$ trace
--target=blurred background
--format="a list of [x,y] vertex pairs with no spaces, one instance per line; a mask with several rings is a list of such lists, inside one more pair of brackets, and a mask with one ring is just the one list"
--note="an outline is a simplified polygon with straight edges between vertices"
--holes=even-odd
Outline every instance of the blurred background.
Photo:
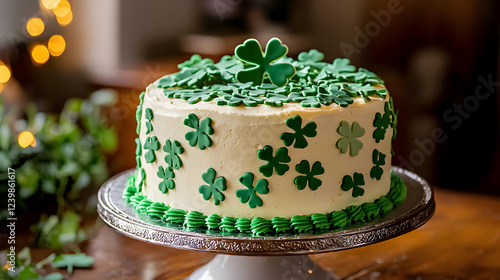
[[[296,57],[300,52],[314,48],[325,54],[325,60],[330,61],[337,57],[348,57],[356,66],[370,69],[384,79],[399,112],[398,136],[395,141],[393,163],[416,172],[438,187],[500,195],[500,181],[495,177],[500,171],[500,153],[498,149],[500,102],[497,95],[499,82],[499,1],[456,1],[409,0],[345,1],[317,0],[188,0],[182,1],[78,0],[1,0],[0,5],[0,89],[2,125],[0,133],[0,160],[2,187],[5,192],[6,167],[15,167],[22,197],[29,205],[31,197],[42,197],[68,205],[94,191],[109,176],[134,167],[135,109],[139,101],[138,96],[148,84],[162,76],[177,71],[177,64],[189,58],[194,52],[217,60],[224,54],[232,54],[235,46],[252,36],[263,42],[278,36],[290,49],[289,56]],[[77,212],[92,208],[95,203],[91,197],[80,208],[66,207],[54,209],[61,220],[68,209]]]

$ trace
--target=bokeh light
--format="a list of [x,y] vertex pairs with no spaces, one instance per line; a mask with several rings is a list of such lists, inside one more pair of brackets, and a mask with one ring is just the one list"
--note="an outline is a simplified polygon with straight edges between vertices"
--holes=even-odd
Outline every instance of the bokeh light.
[[36,141],[34,136],[31,132],[27,131],[24,131],[20,133],[18,137],[18,143],[22,148],[26,148],[31,145],[31,146],[36,147]]
[[6,83],[10,80],[11,76],[11,72],[9,68],[9,67],[6,66],[4,62],[0,61],[0,84],[2,84]]
[[43,33],[44,29],[45,29],[45,25],[42,19],[41,19],[37,17],[33,17],[29,19],[26,24],[26,29],[29,34],[34,37],[38,36]]
[[60,35],[54,35],[49,39],[48,44],[48,48],[51,55],[57,57],[55,56],[60,56],[64,51],[66,47],[66,43],[64,38]]
[[64,26],[62,27],[69,25],[73,19],[73,14],[71,11],[63,17],[56,16],[56,18],[60,26]]
[[31,55],[33,62],[40,65],[46,63],[48,60],[50,56],[49,52],[46,46],[39,44],[38,44],[34,46],[31,51]]
[[57,7],[60,2],[60,0],[41,0],[42,5],[47,9],[51,10]]
[[71,7],[70,3],[66,0],[61,0],[58,4],[53,10],[53,13],[58,17],[64,17],[71,13]]

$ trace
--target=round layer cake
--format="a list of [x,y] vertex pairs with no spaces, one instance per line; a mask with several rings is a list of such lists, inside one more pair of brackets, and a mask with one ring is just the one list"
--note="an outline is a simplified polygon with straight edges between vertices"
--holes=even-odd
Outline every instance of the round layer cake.
[[218,64],[197,55],[179,65],[180,72],[163,77],[147,87],[137,111],[137,173],[130,178],[124,197],[135,206],[138,211],[174,223],[183,223],[188,227],[259,233],[333,229],[336,219],[341,218],[343,224],[368,220],[388,211],[404,199],[405,190],[401,180],[391,173],[391,143],[394,136],[397,115],[388,92],[380,78],[366,69],[357,69],[346,59],[336,59],[331,63],[323,62],[323,54],[315,50],[301,53],[296,61],[286,57],[287,49],[277,38],[269,40],[264,53],[256,40],[249,39],[235,49],[235,56],[224,56]]

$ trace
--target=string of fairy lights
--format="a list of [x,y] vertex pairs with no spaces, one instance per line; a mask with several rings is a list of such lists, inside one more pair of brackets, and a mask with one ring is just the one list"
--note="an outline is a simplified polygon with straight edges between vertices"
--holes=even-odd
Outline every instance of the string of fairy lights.
[[[33,41],[28,47],[32,62],[35,66],[40,66],[44,64],[52,57],[57,57],[63,54],[66,48],[66,42],[63,36],[56,34],[51,36],[47,41],[37,40],[43,34],[46,29],[46,21],[51,18],[55,18],[59,26],[64,27],[68,26],[73,21],[73,14],[71,5],[68,0],[39,0],[40,14],[49,15],[43,19],[38,16],[33,16],[26,21],[24,28]],[[11,69],[7,62],[0,60],[0,95],[7,84],[12,77]],[[18,136],[18,143],[22,148],[26,148],[30,146],[36,147],[36,140],[33,134],[29,131],[23,131]]]
[[[33,16],[26,21],[24,28],[33,41],[28,47],[33,65],[39,66],[44,64],[52,57],[57,57],[63,54],[66,48],[66,42],[63,36],[57,34],[53,35],[46,41],[36,40],[39,36],[43,34],[46,29],[46,23],[44,20],[50,20],[50,18],[55,18],[59,26],[64,27],[68,26],[73,21],[73,14],[71,5],[68,0],[39,0],[40,14],[47,15],[49,16],[43,19],[39,16]],[[7,62],[0,60],[0,94],[12,77],[11,69]]]

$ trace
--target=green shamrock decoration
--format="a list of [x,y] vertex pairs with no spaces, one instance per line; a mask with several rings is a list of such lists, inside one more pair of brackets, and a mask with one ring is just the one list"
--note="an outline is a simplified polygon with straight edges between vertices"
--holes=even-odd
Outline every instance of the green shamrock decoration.
[[324,54],[315,49],[312,49],[308,52],[301,52],[298,56],[298,61],[303,62],[319,62],[323,60],[324,58]]
[[294,148],[304,148],[308,146],[308,143],[304,136],[311,137],[315,137],[317,134],[316,130],[317,126],[315,122],[308,122],[302,129],[302,119],[299,114],[293,117],[286,120],[286,125],[295,131],[294,133],[286,132],[281,134],[280,138],[284,143],[287,147],[294,143]]
[[175,187],[175,183],[173,179],[175,176],[171,166],[166,167],[168,168],[162,168],[164,167],[160,166],[158,168],[157,176],[163,180],[159,185],[159,190],[164,194],[165,194],[170,190],[174,189]]
[[266,96],[266,101],[265,99],[264,104],[277,107],[282,107],[283,105],[283,103],[287,103],[291,100],[285,95],[273,93],[268,93]]
[[190,131],[185,134],[185,139],[189,141],[189,145],[193,147],[197,145],[202,150],[208,147],[212,147],[212,141],[209,136],[215,132],[211,126],[212,121],[209,117],[204,119],[200,122],[198,118],[195,114],[191,113],[184,121],[184,124],[187,126],[195,129],[195,131]]
[[383,169],[379,166],[384,165],[385,165],[385,161],[386,155],[376,149],[374,149],[372,155],[372,161],[375,166],[372,167],[370,171],[370,176],[373,180],[375,178],[378,180],[380,180],[383,173]]
[[272,63],[284,56],[288,53],[288,48],[277,38],[273,38],[268,41],[266,48],[265,53],[262,52],[262,49],[258,41],[254,39],[248,39],[242,44],[237,46],[235,50],[236,57],[244,62],[251,64],[254,67],[238,71],[235,78],[240,82],[253,82],[253,84],[262,84],[267,73],[267,75],[272,83],[279,86],[282,86],[288,83],[289,79],[295,75],[295,69],[291,63]]
[[264,160],[269,162],[259,167],[259,171],[266,177],[270,177],[273,173],[273,167],[276,172],[280,176],[284,174],[289,170],[289,166],[283,163],[288,163],[292,160],[288,155],[288,149],[284,147],[279,148],[276,152],[273,158],[273,148],[267,144],[263,149],[257,151],[257,155],[259,159]]
[[202,59],[200,55],[199,54],[195,54],[191,56],[190,60],[186,61],[177,65],[179,69],[188,68],[193,68],[204,69],[209,65],[213,64],[214,63],[212,59],[206,58]]
[[243,104],[246,106],[250,107],[254,107],[264,102],[264,99],[259,98],[238,93],[234,93],[232,94],[225,94],[216,100],[217,105],[227,105],[235,107],[240,105]]
[[151,121],[154,118],[152,109],[148,108],[146,108],[145,113],[145,118],[149,121],[146,121],[146,134],[149,134],[152,130],[153,132],[153,127]]
[[364,189],[358,186],[360,186],[365,185],[364,178],[363,174],[362,174],[355,172],[352,177],[348,175],[344,176],[342,181],[341,188],[341,189],[345,191],[350,191],[348,190],[353,189],[352,196],[355,197],[362,196],[364,193]]
[[333,61],[332,65],[328,65],[323,68],[323,70],[329,71],[333,74],[346,73],[354,72],[356,70],[355,66],[354,66],[350,64],[350,60],[346,58],[337,58]]
[[346,107],[354,102],[352,98],[347,94],[347,92],[341,90],[340,91],[338,86],[332,84],[332,85],[328,86],[326,85],[322,85],[318,87],[318,93],[317,97],[320,102],[325,105],[329,105],[333,103],[335,103],[343,107]]
[[384,108],[384,112],[383,116],[380,112],[375,113],[375,118],[373,122],[373,126],[376,128],[373,133],[373,137],[375,140],[378,144],[381,140],[385,139],[385,134],[387,129],[391,123],[391,111],[389,106],[389,102],[385,102]]
[[148,150],[145,155],[146,162],[149,163],[153,163],[156,159],[155,151],[159,150],[161,145],[156,135],[151,137],[147,137],[147,138],[143,147],[146,150]]
[[358,122],[354,121],[351,127],[347,121],[341,121],[339,126],[337,130],[339,134],[344,136],[338,140],[336,144],[337,148],[339,148],[341,152],[345,154],[350,146],[350,156],[357,156],[359,152],[363,147],[363,143],[356,138],[362,137],[365,133],[365,129],[360,126]]
[[229,82],[233,81],[235,76],[238,71],[243,69],[243,65],[242,64],[239,60],[235,59],[231,56],[227,55],[224,55],[219,62],[213,65],[214,67],[208,69],[208,73],[211,74],[219,74],[224,81]]
[[208,184],[206,185],[201,185],[198,190],[201,195],[202,193],[204,200],[209,200],[212,196],[215,206],[219,205],[221,201],[225,201],[225,195],[221,192],[226,190],[226,179],[221,176],[216,178],[216,172],[213,168],[209,168],[206,173],[203,173],[202,176],[203,180]]
[[264,204],[262,200],[257,194],[269,194],[268,181],[265,179],[261,179],[256,182],[255,187],[253,187],[254,174],[247,171],[244,175],[239,178],[240,183],[242,183],[248,189],[241,189],[236,191],[236,195],[242,203],[248,203],[250,208],[260,207]]
[[166,140],[166,142],[164,146],[163,147],[163,152],[164,150],[167,154],[165,157],[165,161],[169,166],[175,168],[173,169],[178,169],[183,166],[183,164],[179,156],[178,155],[183,153],[184,149],[181,145],[177,140],[172,141],[170,140]]
[[301,174],[303,174],[306,176],[297,176],[294,180],[294,184],[296,184],[299,190],[303,190],[307,185],[313,191],[317,190],[322,184],[322,181],[314,176],[324,174],[325,170],[324,169],[319,161],[314,162],[312,168],[307,160],[303,160],[298,164],[296,166],[296,171]]
[[212,90],[202,90],[194,89],[188,92],[183,92],[180,97],[184,100],[187,100],[189,104],[195,104],[199,102],[200,101],[207,102],[212,100],[217,96],[216,91]]
[[91,267],[94,263],[94,258],[83,253],[80,253],[76,254],[64,254],[60,255],[55,258],[54,259],[51,264],[53,268],[60,268],[67,267],[67,270],[70,275],[73,271],[74,266],[75,267],[80,268],[87,268]]

